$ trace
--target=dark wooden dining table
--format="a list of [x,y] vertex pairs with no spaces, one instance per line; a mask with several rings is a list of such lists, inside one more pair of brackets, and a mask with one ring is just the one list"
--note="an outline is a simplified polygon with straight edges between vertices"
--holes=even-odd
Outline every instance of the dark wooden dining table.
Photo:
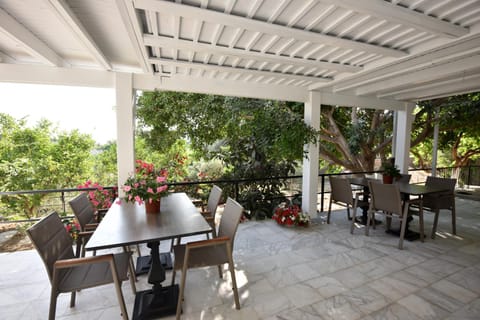
[[[419,212],[423,213],[423,205],[422,200],[425,195],[430,194],[448,191],[449,190],[442,187],[429,186],[420,184],[402,183],[396,183],[401,194],[403,199],[408,200],[412,196],[418,197],[419,201],[418,208],[419,206]],[[353,177],[349,179],[351,184],[363,187],[364,194],[368,196],[369,192],[368,184],[369,180],[373,180],[377,182],[381,183],[381,181],[377,179],[368,178],[364,177]],[[413,220],[410,216],[408,220],[407,218],[407,223],[405,233],[405,239],[412,241],[420,238],[420,234],[409,229],[409,223]],[[366,220],[368,212],[368,208],[363,208],[363,215],[362,219]],[[391,233],[397,234],[397,232],[391,229]]]
[[165,286],[161,284],[165,279],[165,271],[160,261],[159,247],[160,241],[206,233],[212,229],[185,193],[174,193],[162,198],[160,213],[150,214],[145,213],[145,206],[120,200],[115,201],[87,243],[86,250],[96,250],[114,248],[145,243],[150,248],[152,260],[151,268],[148,274],[148,282],[152,285],[152,289],[138,292],[137,291],[133,313],[133,319],[150,319],[166,315],[175,314],[178,297],[178,285]]

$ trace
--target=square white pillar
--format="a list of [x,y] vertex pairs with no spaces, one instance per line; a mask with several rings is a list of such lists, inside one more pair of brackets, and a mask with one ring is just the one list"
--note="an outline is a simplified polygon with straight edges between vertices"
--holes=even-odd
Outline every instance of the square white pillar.
[[[308,153],[308,158],[303,158],[302,198],[302,211],[312,214],[316,214],[317,210],[318,186],[319,160],[319,145],[317,141],[317,144],[311,144],[305,145],[305,149]],[[306,102],[304,108],[304,117],[305,123],[318,130],[320,129],[320,120],[321,98],[320,93],[311,91],[309,94],[309,101]]]
[[119,195],[121,197],[125,196],[121,187],[130,174],[134,172],[135,166],[134,136],[135,128],[135,113],[134,109],[135,103],[135,98],[133,86],[132,74],[124,73],[116,73],[115,78],[116,102],[117,142],[117,164]]
[[405,108],[402,110],[398,110],[396,120],[397,120],[395,134],[395,164],[397,165],[401,172],[406,174],[408,171],[410,152],[411,135],[413,119],[414,119],[413,111],[416,104],[410,103],[405,103]]

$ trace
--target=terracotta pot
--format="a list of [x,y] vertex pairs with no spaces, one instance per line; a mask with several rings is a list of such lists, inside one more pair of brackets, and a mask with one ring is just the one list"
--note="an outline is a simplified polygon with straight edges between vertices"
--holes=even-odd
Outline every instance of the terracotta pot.
[[386,184],[392,184],[393,182],[393,177],[389,175],[383,175],[383,183]]
[[145,201],[145,207],[146,213],[151,214],[160,213],[160,198],[159,200],[150,202],[149,200]]

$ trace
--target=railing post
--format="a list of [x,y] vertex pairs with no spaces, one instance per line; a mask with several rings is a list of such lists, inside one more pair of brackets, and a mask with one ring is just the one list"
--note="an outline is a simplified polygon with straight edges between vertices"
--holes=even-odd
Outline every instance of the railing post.
[[472,185],[470,184],[471,180],[471,165],[469,165],[468,168],[467,183],[468,186]]
[[61,193],[61,198],[63,213],[66,213],[66,208],[65,197],[65,193],[63,190]]
[[324,210],[324,201],[325,185],[325,175],[323,174],[321,174],[321,203],[320,212],[323,212]]
[[238,201],[239,193],[239,188],[238,181],[236,181],[235,184],[235,200]]

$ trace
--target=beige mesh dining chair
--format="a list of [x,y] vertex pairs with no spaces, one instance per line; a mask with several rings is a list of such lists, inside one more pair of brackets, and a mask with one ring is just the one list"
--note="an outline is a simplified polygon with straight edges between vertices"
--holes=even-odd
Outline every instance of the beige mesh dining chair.
[[[74,307],[75,303],[76,291],[107,284],[114,283],[115,288],[123,319],[128,319],[128,314],[126,308],[121,286],[122,281],[128,279],[127,272],[134,274],[129,262],[131,254],[127,252],[115,254],[109,254],[87,257],[75,258],[72,247],[72,239],[66,230],[60,218],[56,212],[52,212],[27,230],[28,235],[44,263],[48,274],[51,285],[51,290],[49,314],[49,320],[55,319],[57,297],[61,293],[71,292],[70,307]],[[130,281],[134,294],[136,291],[134,280]]]
[[428,176],[426,182],[426,186],[436,187],[440,188],[444,188],[448,191],[431,194],[424,195],[423,200],[423,209],[429,211],[434,212],[434,220],[432,229],[431,234],[431,238],[434,240],[438,224],[438,221],[440,210],[451,210],[452,226],[452,234],[456,235],[456,224],[455,191],[456,179],[434,177]]
[[[379,212],[385,215],[386,223],[385,223],[387,230],[391,227],[391,218],[397,218],[400,223],[400,233],[398,245],[399,249],[403,249],[403,244],[409,209],[412,203],[418,203],[418,199],[402,201],[400,192],[398,188],[395,184],[385,184],[369,181],[369,187],[371,198],[367,222],[364,234],[369,235],[369,230],[370,222],[374,223],[372,224],[375,229],[375,214]],[[422,242],[424,237],[423,230],[423,214],[422,211],[419,215],[420,225],[420,236]]]
[[218,231],[218,237],[216,238],[193,242],[174,246],[173,250],[174,254],[174,267],[172,277],[172,285],[174,284],[177,269],[182,271],[182,273],[177,308],[176,318],[179,319],[181,314],[183,298],[186,283],[187,269],[194,268],[212,266],[219,266],[220,277],[222,277],[220,266],[228,262],[230,272],[236,309],[240,309],[240,304],[235,275],[234,264],[232,253],[234,245],[234,240],[238,225],[244,208],[234,200],[228,197],[226,204],[220,223]]
[[[77,240],[76,255],[78,257],[85,257],[85,245],[94,231],[98,225],[98,220],[96,211],[89,200],[87,194],[83,192],[68,202],[70,206],[74,215],[80,226],[80,231],[79,236]],[[94,251],[94,255],[96,254]]]
[[[208,199],[206,207],[201,206],[201,213],[211,227],[211,231],[213,238],[216,237],[216,226],[215,222],[217,209],[221,199],[222,195],[222,189],[216,185],[213,185],[211,190],[210,190]],[[176,241],[177,245],[181,243],[181,239],[179,236]],[[172,239],[171,245],[172,249],[174,245],[174,239]],[[206,234],[208,240],[210,232]]]
[[[330,179],[331,191],[329,205],[327,216],[327,224],[331,223],[330,222],[332,204],[334,203],[347,207],[347,218],[352,220],[351,233],[353,233],[354,224],[356,215],[357,207],[368,206],[368,201],[364,201],[360,199],[360,196],[363,195],[363,192],[356,192],[354,196],[349,179],[330,176],[329,181]],[[353,220],[350,214],[350,207],[353,211]]]

